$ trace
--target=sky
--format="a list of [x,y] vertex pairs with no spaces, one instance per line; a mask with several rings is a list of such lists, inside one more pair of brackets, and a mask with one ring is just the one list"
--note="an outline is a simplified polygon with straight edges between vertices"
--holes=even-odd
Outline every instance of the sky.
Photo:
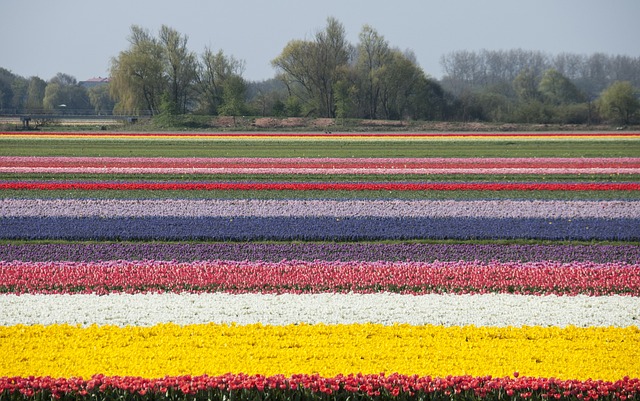
[[107,76],[111,60],[130,46],[127,40],[132,24],[146,28],[156,36],[161,26],[166,25],[188,37],[188,48],[199,55],[206,47],[223,52],[245,62],[244,79],[258,81],[272,78],[277,74],[270,62],[279,55],[289,41],[297,39],[312,40],[315,34],[325,28],[328,17],[334,17],[345,26],[348,41],[356,46],[361,28],[367,23],[385,38],[391,47],[413,51],[426,74],[438,80],[442,75],[440,60],[442,56],[457,51],[503,50],[518,49],[540,51],[553,55],[563,52],[588,55],[598,52],[607,54],[640,57],[640,0],[300,0],[108,0],[0,0],[0,66],[22,77],[36,76],[48,80],[60,72],[74,76],[78,81]]

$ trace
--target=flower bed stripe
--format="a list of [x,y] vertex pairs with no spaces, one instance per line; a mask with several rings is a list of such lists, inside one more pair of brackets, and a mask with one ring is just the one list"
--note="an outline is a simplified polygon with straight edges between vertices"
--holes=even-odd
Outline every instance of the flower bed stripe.
[[278,375],[271,376],[238,374],[187,376],[167,376],[155,379],[113,376],[95,375],[90,378],[14,377],[0,377],[0,388],[5,390],[10,399],[39,399],[50,395],[55,399],[63,398],[101,400],[105,399],[147,397],[154,399],[172,396],[181,399],[192,397],[196,399],[250,401],[261,397],[280,400],[309,400],[322,398],[343,399],[417,399],[447,399],[452,401],[475,400],[494,400],[506,396],[521,399],[550,399],[568,397],[589,401],[593,399],[634,400],[640,393],[640,380],[626,377],[615,382],[589,379],[585,381],[550,378],[521,377],[518,372],[513,372],[514,377],[468,376],[450,376],[443,378],[428,376],[389,374],[323,376],[298,374],[290,376]]
[[334,168],[330,169],[314,168],[162,168],[140,167],[135,168],[127,167],[0,167],[0,173],[19,173],[32,174],[37,173],[92,174],[205,174],[213,175],[220,174],[273,174],[277,175],[294,174],[323,174],[327,175],[342,174],[351,174],[372,175],[376,174],[393,175],[475,174],[546,174],[550,175],[569,174],[640,174],[640,168],[609,168],[605,167],[597,168],[477,168],[405,168],[401,169],[389,168]]
[[146,260],[141,261],[67,262],[0,262],[0,293],[22,294],[26,293],[61,294],[86,293],[105,294],[115,292],[133,293],[168,292],[291,293],[362,293],[393,292],[407,294],[452,293],[506,293],[544,295],[612,295],[616,294],[640,296],[640,265],[610,262],[601,264],[589,262],[489,262],[373,262],[357,261],[345,262],[284,260],[279,262],[210,260],[185,263]]
[[116,157],[0,157],[0,172],[11,173],[86,173],[109,174],[304,174],[581,174],[640,174],[640,158],[150,158],[134,157],[130,158]]
[[473,182],[459,183],[426,182],[418,183],[396,182],[366,182],[356,183],[334,182],[253,182],[152,182],[45,182],[23,181],[5,181],[0,183],[0,190],[116,190],[120,191],[133,190],[198,190],[202,191],[211,190],[277,190],[306,191],[310,190],[321,191],[489,191],[640,191],[640,183],[635,182],[561,183],[517,183],[503,182],[481,183]]
[[508,140],[519,139],[537,140],[542,139],[602,139],[640,138],[640,133],[636,132],[573,132],[509,133],[495,133],[491,132],[481,133],[458,132],[426,133],[388,132],[380,133],[373,132],[361,133],[337,133],[327,134],[310,132],[306,133],[288,132],[235,132],[231,133],[211,132],[107,132],[23,132],[0,132],[0,138],[53,138],[57,139],[66,138],[82,138],[89,139],[94,138],[103,139],[107,138],[138,139],[144,140],[155,139],[213,139],[240,140],[255,139],[302,140],[307,139],[338,140],[342,139],[357,140],[368,140],[381,139],[386,140],[397,139],[404,140],[429,139],[433,140],[460,139]]
[[304,167],[309,168],[342,168],[346,167],[357,168],[423,168],[427,167],[466,168],[482,167],[487,168],[511,168],[544,167],[559,168],[563,167],[584,168],[612,167],[623,168],[640,168],[640,158],[628,157],[612,157],[556,158],[548,157],[532,158],[528,157],[496,158],[471,157],[467,158],[450,157],[418,158],[364,158],[360,157],[348,158],[327,157],[323,158],[306,157],[294,158],[237,157],[221,158],[183,157],[78,157],[52,156],[0,156],[0,166],[5,167],[171,167],[249,168],[265,168],[269,167],[286,168]]
[[552,244],[536,244],[412,243],[318,243],[308,242],[276,243],[161,243],[157,242],[145,243],[114,242],[110,243],[64,243],[44,244],[36,243],[14,244],[0,244],[0,261],[75,261],[82,262],[124,260],[162,260],[180,262],[219,260],[275,262],[295,259],[309,261],[410,261],[423,262],[446,261],[470,261],[475,263],[556,261],[560,263],[588,262],[637,264],[640,259],[640,245],[606,245],[594,243],[578,245]]
[[528,218],[441,218],[367,217],[353,218],[315,217],[177,217],[110,218],[90,217],[77,218],[59,217],[42,218],[37,217],[0,218],[0,238],[7,239],[123,240],[217,240],[221,241],[274,240],[367,240],[442,239],[537,239],[562,240],[640,240],[640,219],[606,219],[588,218],[566,219]]
[[575,328],[510,327],[502,328],[465,326],[461,327],[357,324],[353,325],[294,325],[280,326],[246,325],[241,326],[208,324],[183,326],[165,324],[148,327],[91,326],[84,328],[68,325],[0,327],[0,376],[18,376],[89,377],[95,374],[157,378],[166,376],[237,373],[270,375],[317,374],[331,377],[339,374],[388,372],[445,377],[449,375],[506,376],[516,371],[526,376],[584,380],[589,379],[615,380],[640,376],[640,330],[636,327],[623,328],[605,327]]
[[324,217],[438,217],[513,218],[548,218],[553,219],[576,218],[603,218],[607,219],[626,218],[640,218],[640,201],[571,201],[549,200],[361,200],[307,200],[205,199],[133,199],[129,200],[107,199],[103,200],[89,199],[0,199],[0,217],[99,217],[104,218],[137,217],[156,217],[160,216],[175,217]]
[[369,294],[341,293],[299,294],[239,294],[217,293],[110,294],[106,295],[84,294],[43,294],[0,295],[0,326],[65,324],[86,326],[95,325],[107,325],[148,327],[164,323],[184,325],[216,323],[226,324],[283,326],[297,324],[394,324],[491,327],[558,326],[589,327],[593,326],[640,327],[640,298],[625,296],[546,296],[499,294],[456,295],[449,294],[405,295],[378,292]]

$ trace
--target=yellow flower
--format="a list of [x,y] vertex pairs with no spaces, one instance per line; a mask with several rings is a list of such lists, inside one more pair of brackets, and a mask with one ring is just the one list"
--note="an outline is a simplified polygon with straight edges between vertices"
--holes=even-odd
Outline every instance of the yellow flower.
[[466,326],[460,327],[361,324],[345,325],[312,325],[266,326],[258,324],[245,326],[212,324],[181,326],[173,324],[163,324],[150,327],[91,326],[84,328],[70,325],[0,327],[0,376],[21,376],[88,377],[94,374],[138,376],[151,378],[169,375],[217,375],[229,372],[268,375],[305,373],[332,376],[339,374],[393,372],[437,376],[455,375],[506,376],[518,371],[523,376],[550,377],[585,380],[589,379],[617,380],[625,376],[640,377],[640,331],[637,327],[621,328],[608,327],[580,328],[507,327],[503,328]]

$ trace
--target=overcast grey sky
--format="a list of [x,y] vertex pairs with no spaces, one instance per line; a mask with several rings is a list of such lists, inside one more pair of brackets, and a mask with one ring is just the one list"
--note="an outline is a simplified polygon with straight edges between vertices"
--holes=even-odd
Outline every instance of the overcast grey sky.
[[244,77],[249,80],[261,80],[274,77],[275,72],[270,63],[291,39],[311,39],[316,32],[323,29],[329,16],[337,18],[345,27],[349,41],[355,45],[363,24],[370,25],[394,47],[413,50],[423,70],[432,77],[441,78],[440,57],[452,51],[467,50],[504,50],[520,48],[556,54],[562,52],[589,54],[600,52],[613,55],[621,54],[640,57],[640,0],[302,0],[108,0],[0,0],[0,66],[24,77],[36,75],[47,80],[59,72],[70,74],[79,80],[108,75],[110,60],[128,47],[127,37],[133,24],[147,28],[156,35],[162,24],[172,27],[189,38],[188,47],[200,55],[206,46],[245,61],[246,65]]

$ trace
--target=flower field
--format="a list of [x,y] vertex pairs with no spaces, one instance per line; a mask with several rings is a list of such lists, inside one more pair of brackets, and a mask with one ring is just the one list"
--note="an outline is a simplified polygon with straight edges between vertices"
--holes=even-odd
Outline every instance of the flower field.
[[[0,133],[0,336],[0,401],[45,400],[327,400],[623,400],[640,400],[640,133],[319,134],[271,133],[4,133]],[[265,157],[262,152],[273,143],[283,144],[278,157]],[[493,155],[516,144],[528,155]],[[338,157],[318,157],[325,146],[341,150]],[[455,156],[456,149],[472,149],[476,143],[478,156]],[[381,142],[393,156],[378,157]],[[174,141],[174,151],[162,141]]]

